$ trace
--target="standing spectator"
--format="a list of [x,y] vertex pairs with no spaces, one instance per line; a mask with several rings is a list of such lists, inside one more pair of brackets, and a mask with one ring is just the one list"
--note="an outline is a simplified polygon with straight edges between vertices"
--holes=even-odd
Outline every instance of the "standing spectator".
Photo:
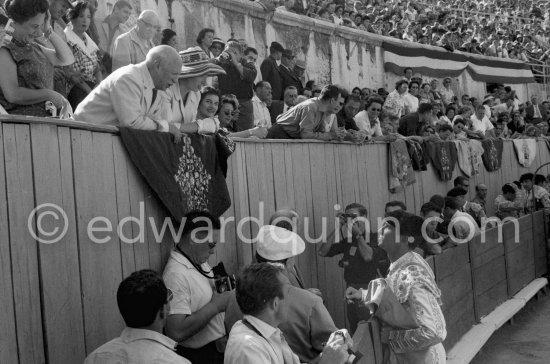
[[[340,225],[338,231],[334,231],[320,247],[318,254],[323,257],[333,257],[337,255],[343,255],[338,265],[344,269],[344,277],[347,287],[352,287],[356,289],[367,288],[371,280],[386,276],[389,265],[389,260],[385,252],[378,247],[378,241],[377,232],[368,230],[367,210],[362,204],[352,203],[345,208],[345,212],[338,215]],[[366,309],[354,303],[348,302],[347,307],[347,314],[351,332],[355,332],[362,315],[367,313]]]
[[278,116],[287,112],[289,109],[297,104],[298,92],[294,86],[291,86],[284,90],[284,100],[272,100],[270,107],[271,120],[271,124],[275,124]]
[[[61,37],[53,31],[50,21],[45,21],[49,6],[47,0],[8,0],[5,4],[6,11],[13,24],[14,31],[12,41],[0,48],[0,63],[2,67],[0,74],[0,104],[9,114],[15,114],[46,117],[50,115],[45,108],[45,101],[51,101],[59,111],[70,107],[68,101],[60,94],[53,89],[54,66],[66,66],[74,63],[74,58],[70,49]],[[42,36],[49,40],[53,46],[53,50],[47,51],[32,40]]]
[[405,80],[396,81],[395,90],[390,93],[387,97],[383,106],[384,111],[390,116],[400,117],[404,115],[405,102],[404,97],[407,92],[408,88],[408,82]]
[[503,219],[507,217],[513,217],[518,218],[520,214],[524,207],[521,202],[517,199],[516,192],[517,187],[514,184],[510,183],[502,186],[502,194],[497,196],[494,203],[495,210],[495,214],[498,218]]
[[541,112],[540,106],[538,102],[538,98],[535,94],[531,96],[531,105],[526,108],[526,112],[525,121],[527,123],[533,124],[535,125],[543,121],[543,116]]
[[304,87],[303,88],[305,69],[306,71],[306,62],[298,59],[299,60],[295,60],[293,69],[294,73],[298,79],[299,83],[296,85],[298,92],[299,95],[302,95]]
[[254,86],[255,95],[252,99],[253,106],[254,124],[255,127],[271,127],[271,116],[267,105],[271,104],[272,99],[271,88],[270,84],[266,81],[260,81]]
[[484,184],[478,184],[475,188],[476,190],[476,194],[472,202],[475,203],[479,204],[482,208],[485,214],[487,213],[486,204],[486,200],[488,192],[488,187]]
[[282,54],[281,63],[279,67],[282,83],[282,87],[284,91],[288,86],[293,86],[299,89],[302,87],[302,82],[299,77],[295,74],[293,70],[294,66],[294,60],[295,56],[291,49],[285,49]]
[[178,43],[177,36],[176,32],[172,30],[167,28],[162,30],[161,45],[167,45],[172,47],[177,50]]
[[89,28],[91,17],[91,13],[87,3],[79,0],[68,13],[68,17],[70,24],[65,30],[65,34],[67,38],[67,42],[71,49],[75,58],[75,62],[72,66],[75,71],[81,73],[81,81],[74,86],[68,95],[68,99],[73,109],[76,109],[77,105],[91,92],[93,88],[103,80],[98,57],[99,48],[86,32]]
[[443,81],[443,86],[439,91],[439,93],[443,102],[443,105],[446,107],[451,103],[454,97],[455,96],[453,91],[450,86],[451,86],[452,80],[450,77],[446,77]]
[[210,48],[212,45],[215,33],[213,29],[207,28],[203,28],[199,33],[196,39],[197,44],[199,45],[202,50],[206,53],[209,58],[214,58],[214,56],[211,51]]
[[209,49],[210,49],[211,52],[213,57],[214,58],[218,57],[224,49],[225,47],[225,42],[223,42],[220,38],[214,37],[212,41],[212,43]]
[[117,304],[126,326],[119,337],[112,340],[93,351],[85,360],[83,364],[127,363],[190,364],[188,360],[179,356],[175,352],[176,342],[163,334],[167,316],[170,309],[170,303],[173,298],[173,292],[167,288],[161,277],[155,272],[151,270],[141,270],[131,274],[120,283],[117,292]]
[[450,221],[450,225],[452,225],[455,239],[451,239],[454,243],[458,243],[457,239],[462,240],[480,233],[479,227],[473,217],[467,213],[461,211],[462,205],[461,201],[455,197],[447,196],[445,199],[445,207],[443,210],[443,217]]
[[174,293],[174,298],[171,304],[166,323],[166,335],[178,342],[177,353],[196,364],[222,364],[224,359],[223,349],[226,333],[224,325],[224,314],[231,292],[227,291],[218,294],[214,292],[214,275],[208,263],[208,258],[215,253],[220,226],[220,220],[205,212],[190,212],[186,217],[180,240],[176,242],[175,248],[172,252],[164,270],[163,277],[167,287]]
[[413,72],[413,69],[409,67],[406,67],[403,72],[404,77],[407,81],[409,84],[412,80]]
[[283,93],[282,79],[277,62],[281,60],[284,49],[280,43],[276,42],[272,42],[269,49],[270,55],[261,63],[260,70],[262,75],[262,79],[270,83],[272,90],[272,94],[273,100],[281,100]]
[[520,183],[522,184],[524,195],[526,196],[525,205],[525,213],[531,213],[538,210],[543,209],[547,210],[550,209],[550,193],[543,187],[533,184],[533,179],[534,177],[532,173],[525,173],[520,178]]
[[158,15],[153,10],[144,10],[139,16],[136,26],[128,32],[121,35],[114,41],[112,55],[112,70],[114,71],[124,66],[131,64],[137,64],[145,60],[147,54],[154,46],[152,40],[159,23]]
[[323,88],[319,96],[305,101],[292,108],[278,118],[276,123],[270,129],[266,138],[271,139],[304,139],[333,140],[343,140],[345,136],[345,130],[339,130],[335,114],[336,115],[344,105],[344,96],[341,89],[335,85],[328,85]]
[[418,111],[419,101],[418,94],[420,86],[417,81],[411,81],[409,84],[409,88],[408,92],[404,96],[404,115],[405,115]]
[[[127,31],[124,25],[131,15],[132,6],[127,0],[118,0],[114,5],[113,9],[110,15],[107,15],[102,22],[95,25],[98,30],[99,43],[98,45],[102,52],[102,65],[106,74],[110,74],[112,70],[112,49],[114,41],[121,35]],[[97,18],[95,22],[99,22]]]
[[226,75],[218,75],[219,87],[222,94],[233,94],[237,97],[239,104],[239,118],[235,126],[238,131],[252,129],[254,125],[253,103],[252,102],[254,83],[257,73],[254,61],[257,57],[257,51],[253,48],[248,48],[243,52],[242,45],[236,41],[229,41],[224,51],[219,57],[214,59],[214,62],[220,66],[226,71]]

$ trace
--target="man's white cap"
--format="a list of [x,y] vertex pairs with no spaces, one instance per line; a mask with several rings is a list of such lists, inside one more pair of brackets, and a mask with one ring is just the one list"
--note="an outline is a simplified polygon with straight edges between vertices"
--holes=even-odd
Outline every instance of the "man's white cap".
[[267,260],[276,261],[287,259],[301,254],[305,249],[305,243],[299,235],[286,229],[272,225],[265,225],[260,228],[256,240],[256,250],[258,255]]

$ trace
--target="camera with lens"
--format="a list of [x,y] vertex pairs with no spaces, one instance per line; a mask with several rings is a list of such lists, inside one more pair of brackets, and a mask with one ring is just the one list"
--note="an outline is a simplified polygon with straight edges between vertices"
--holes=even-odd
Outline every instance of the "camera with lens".
[[234,275],[228,275],[225,269],[223,262],[221,262],[212,269],[214,276],[215,287],[217,292],[221,293],[235,289],[236,280]]

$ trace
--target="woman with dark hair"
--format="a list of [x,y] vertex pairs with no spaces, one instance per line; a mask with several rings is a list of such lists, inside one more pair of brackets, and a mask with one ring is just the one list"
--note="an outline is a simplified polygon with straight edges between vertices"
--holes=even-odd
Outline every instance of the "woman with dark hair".
[[367,293],[349,286],[346,292],[346,298],[362,302],[384,323],[381,332],[381,342],[389,347],[392,357],[390,362],[424,364],[441,364],[446,362],[446,353],[442,343],[447,336],[445,319],[440,306],[442,305],[441,292],[436,282],[433,271],[423,258],[413,250],[424,243],[423,231],[424,221],[421,217],[400,210],[388,213],[389,218],[381,230],[379,241],[379,247],[385,250],[391,262],[387,278],[372,280]]
[[68,13],[69,25],[65,28],[64,32],[67,38],[67,42],[71,49],[75,58],[75,63],[71,66],[76,72],[80,72],[80,82],[75,85],[67,96],[74,110],[82,100],[102,81],[103,77],[100,69],[99,48],[87,33],[92,20],[91,11],[87,2],[82,1],[78,1]]
[[445,114],[439,118],[439,123],[442,124],[447,124],[451,126],[452,126],[452,121],[454,118],[456,114],[456,108],[453,106],[448,106],[445,111]]
[[352,94],[358,97],[361,97],[361,89],[358,87],[354,87],[352,90]]
[[212,44],[214,38],[214,34],[215,34],[214,30],[210,28],[203,28],[199,33],[196,39],[197,44],[198,44],[203,51],[207,54],[209,58],[214,58],[212,53],[209,48]]
[[219,126],[219,133],[225,136],[232,137],[246,138],[251,137],[264,138],[266,134],[267,130],[266,128],[258,127],[248,130],[240,131],[235,131],[232,121],[232,115],[238,107],[237,101],[235,95],[223,95],[220,102],[217,117],[217,122]]
[[[63,40],[56,34],[52,30],[50,22],[46,21],[49,7],[47,0],[8,0],[5,4],[6,13],[13,21],[14,30],[12,40],[0,49],[0,63],[2,67],[0,74],[0,105],[4,107],[8,113],[35,116],[51,116],[44,104],[49,101],[60,111],[73,113],[69,103],[63,96],[53,90],[53,82],[54,66],[64,66],[72,64],[74,60],[71,50]],[[36,39],[44,36],[51,41],[54,49],[45,48],[37,43]]]
[[177,50],[177,44],[178,44],[177,40],[177,36],[176,32],[170,29],[162,29],[161,45],[167,45],[172,47]]

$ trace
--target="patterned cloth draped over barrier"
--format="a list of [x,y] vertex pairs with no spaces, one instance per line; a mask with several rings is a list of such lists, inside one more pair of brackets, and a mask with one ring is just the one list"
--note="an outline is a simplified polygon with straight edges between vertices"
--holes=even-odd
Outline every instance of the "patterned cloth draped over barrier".
[[227,171],[227,160],[235,148],[232,141],[218,134],[211,136],[192,134],[186,134],[180,142],[174,143],[172,135],[168,133],[145,131],[126,128],[120,128],[121,139],[129,154],[131,159],[150,186],[156,193],[174,219],[179,221],[190,211],[195,210],[208,211],[213,215],[219,217],[230,207],[231,201],[225,179]]

